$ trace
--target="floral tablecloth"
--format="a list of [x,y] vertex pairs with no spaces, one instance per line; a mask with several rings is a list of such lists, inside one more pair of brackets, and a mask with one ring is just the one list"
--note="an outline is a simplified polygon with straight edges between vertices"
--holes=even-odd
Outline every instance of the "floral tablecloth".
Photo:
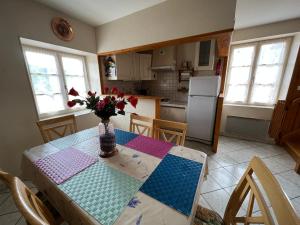
[[[52,181],[37,168],[34,164],[37,160],[44,158],[52,154],[63,150],[57,147],[57,142],[51,143],[52,142],[29,149],[25,151],[23,155],[22,165],[22,169],[24,177],[31,179],[38,189],[46,194],[49,200],[57,209],[69,224],[82,224],[87,225],[91,224],[100,225],[98,221],[90,215],[78,205]],[[200,187],[206,170],[202,169],[199,179],[191,214],[190,216],[186,216],[172,208],[152,198],[140,191],[137,192],[134,197],[124,209],[113,225],[187,225],[192,224],[195,211],[200,195]],[[147,179],[159,164],[162,159],[156,157],[130,148],[123,145],[117,145],[119,152],[115,156],[105,159],[99,157],[99,161],[103,163],[143,182]],[[98,157],[99,143],[97,129],[93,128],[87,132],[87,130],[76,133],[76,139],[71,135],[61,139],[59,142],[66,147],[72,147],[94,157]],[[198,162],[203,164],[204,169],[206,165],[206,153],[181,146],[175,146],[170,149],[169,154]],[[85,138],[80,138],[81,134]]]

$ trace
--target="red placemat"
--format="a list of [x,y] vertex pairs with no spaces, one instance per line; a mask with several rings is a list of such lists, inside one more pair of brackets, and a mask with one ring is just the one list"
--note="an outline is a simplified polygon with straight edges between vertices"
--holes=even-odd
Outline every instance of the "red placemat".
[[138,136],[126,144],[124,145],[135,150],[149,154],[162,159],[169,151],[174,145],[174,144],[168,142],[164,142],[159,140],[156,140],[152,138],[144,136]]

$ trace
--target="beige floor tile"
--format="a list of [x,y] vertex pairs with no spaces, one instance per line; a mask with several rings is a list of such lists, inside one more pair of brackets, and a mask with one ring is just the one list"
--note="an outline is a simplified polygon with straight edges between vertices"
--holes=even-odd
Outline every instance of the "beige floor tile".
[[199,205],[200,205],[205,208],[211,209],[210,205],[209,205],[202,195],[200,196]]
[[18,211],[17,207],[16,207],[12,197],[10,195],[0,206],[0,215],[6,214],[9,213],[17,212]]
[[17,223],[16,225],[27,225],[26,220],[25,221],[24,217],[21,217]]
[[208,161],[208,165],[209,171],[210,171],[214,169],[222,167],[218,162],[211,158],[208,158],[207,163]]
[[229,196],[227,192],[223,189],[212,192],[210,192],[202,195],[207,202],[212,208],[212,209],[218,213],[223,217],[225,211],[229,198]]
[[222,168],[218,168],[210,172],[210,176],[223,188],[227,187],[232,186],[238,183],[238,179],[229,173],[226,169]]
[[244,163],[240,164],[224,167],[228,172],[239,180],[240,180],[240,179],[243,175],[246,170],[247,166],[248,168],[248,163]]
[[291,202],[298,215],[300,215],[300,197],[294,199],[292,199]]
[[20,220],[21,214],[18,212],[14,213],[7,214],[0,216],[0,224],[3,225],[14,225],[18,222],[19,218]]
[[274,160],[274,157],[269,157],[271,158],[266,158],[262,159],[263,161],[273,174],[275,174],[285,172],[291,170],[290,166],[286,165],[283,165],[279,163]]
[[236,164],[238,164],[238,162],[228,155],[227,154],[229,153],[219,153],[215,154],[208,157],[216,161],[222,166],[228,166]]
[[221,189],[223,188],[213,179],[211,175],[208,175],[206,180],[203,183],[200,188],[201,193],[205,193],[210,192]]
[[[0,207],[1,205],[10,195],[10,193],[1,193],[0,196]],[[1,211],[0,213],[1,215]]]
[[278,174],[281,176],[282,176],[291,182],[299,186],[300,189],[300,175],[295,172],[294,170],[292,170]]
[[283,176],[281,175],[275,175],[275,177],[280,184],[284,191],[291,200],[291,198],[300,197],[300,187],[293,183]]

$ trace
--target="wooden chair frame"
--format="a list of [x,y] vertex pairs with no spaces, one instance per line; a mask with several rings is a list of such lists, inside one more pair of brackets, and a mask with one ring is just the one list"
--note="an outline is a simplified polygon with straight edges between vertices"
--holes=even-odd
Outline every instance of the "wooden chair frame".
[[141,135],[150,136],[152,137],[153,123],[153,119],[148,117],[139,115],[132,113],[131,112],[130,119],[130,132],[136,133],[136,132]]
[[[46,143],[50,141],[54,140],[54,138],[51,133],[55,134],[59,137],[64,137],[68,129],[69,129],[70,133],[72,134],[77,132],[77,125],[76,120],[74,115],[68,115],[66,116],[58,117],[40,121],[37,122],[37,125],[40,131],[44,141]],[[63,128],[63,132],[58,132],[60,131],[56,130],[61,128]]]
[[34,225],[56,225],[60,223],[56,222],[50,211],[48,209],[43,203],[20,179],[0,170],[0,179],[4,181],[9,188],[11,192],[16,205],[19,210],[26,220],[27,224]]
[[[227,225],[231,224],[236,225],[238,222],[246,225],[253,224],[259,224],[274,225],[275,223],[261,191],[258,187],[257,180],[254,179],[253,174],[255,174],[264,190],[272,206],[278,224],[283,225],[296,225],[300,223],[300,221],[295,212],[295,211],[288,198],[285,194],[280,185],[271,172],[265,165],[260,158],[254,156],[249,165],[230,198],[225,211],[224,218],[224,223]],[[246,216],[242,217],[237,215],[249,192],[250,194]],[[255,199],[263,215],[259,216],[252,216]]]
[[[162,136],[164,141],[168,142],[172,142],[176,137],[176,144],[179,145],[184,145],[187,129],[187,124],[185,123],[171,121],[156,119],[154,119],[153,126],[153,137],[156,139],[160,139],[160,136]],[[168,139],[166,135],[171,135]]]

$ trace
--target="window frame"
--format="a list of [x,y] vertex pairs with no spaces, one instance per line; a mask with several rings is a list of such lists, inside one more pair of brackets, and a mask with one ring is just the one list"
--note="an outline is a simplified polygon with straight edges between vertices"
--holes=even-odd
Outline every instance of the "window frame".
[[[50,118],[54,116],[63,115],[85,110],[85,108],[80,106],[77,108],[70,108],[67,106],[68,96],[68,91],[63,66],[62,57],[64,56],[72,58],[80,59],[83,64],[83,75],[85,82],[85,87],[87,91],[90,89],[90,81],[87,66],[87,60],[85,55],[80,55],[74,54],[67,52],[59,51],[46,48],[39,47],[23,44],[22,47],[23,54],[26,67],[28,76],[30,82],[32,94],[35,102],[36,111],[40,119]],[[40,113],[33,84],[32,77],[27,60],[26,55],[26,50],[38,51],[42,51],[49,54],[54,56],[57,69],[57,75],[59,79],[60,85],[61,93],[63,100],[64,109],[56,111],[44,113]]]
[[[263,107],[274,107],[274,105],[278,99],[287,64],[289,56],[292,39],[292,37],[281,37],[283,38],[268,39],[249,42],[244,43],[232,44],[230,48],[230,56],[228,66],[228,70],[226,80],[225,93],[224,104],[237,105]],[[254,84],[256,73],[258,66],[258,59],[261,52],[261,47],[266,44],[271,43],[275,43],[285,41],[286,47],[283,58],[283,61],[279,72],[280,74],[276,84],[275,85],[275,102],[270,104],[260,103],[254,103],[254,104],[250,102],[252,96]],[[246,47],[248,46],[254,46],[254,50],[252,62],[250,66],[251,67],[250,72],[250,78],[248,83],[248,87],[245,102],[239,101],[227,101],[226,98],[229,88],[230,74],[232,67],[233,59],[233,55],[234,49],[239,48]]]

